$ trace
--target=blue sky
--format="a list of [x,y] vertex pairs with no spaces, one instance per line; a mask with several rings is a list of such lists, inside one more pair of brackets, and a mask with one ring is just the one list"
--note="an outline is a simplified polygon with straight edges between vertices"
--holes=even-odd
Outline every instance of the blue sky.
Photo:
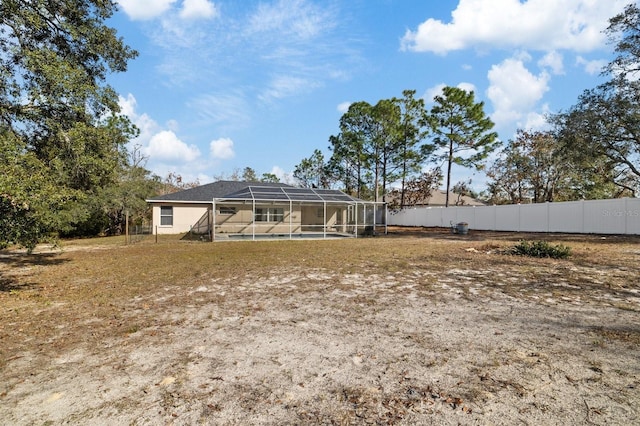
[[[477,99],[485,102],[485,111],[494,120],[501,141],[511,139],[517,129],[544,129],[544,114],[573,106],[581,92],[602,82],[599,72],[612,56],[603,31],[609,18],[620,12],[630,0],[436,0],[262,0],[118,0],[120,10],[109,22],[129,46],[139,51],[139,57],[130,63],[128,72],[110,76],[109,82],[120,95],[121,108],[142,131],[136,142],[148,157],[147,168],[162,177],[173,171],[187,181],[211,182],[215,177],[251,166],[258,174],[274,173],[286,182],[297,164],[318,148],[329,158],[328,137],[338,133],[338,120],[352,101],[370,102],[401,95],[404,89],[413,89],[430,105],[434,95],[445,85],[474,90]],[[452,181],[472,178],[477,189],[484,181],[483,174],[459,169]]]

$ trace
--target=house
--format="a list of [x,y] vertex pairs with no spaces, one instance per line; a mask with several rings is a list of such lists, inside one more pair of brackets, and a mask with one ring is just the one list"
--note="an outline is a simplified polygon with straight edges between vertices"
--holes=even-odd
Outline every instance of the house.
[[[430,197],[418,197],[413,201],[410,196],[406,196],[405,207],[412,206],[410,207],[429,206],[433,207],[438,206],[446,206],[446,191],[444,190],[437,189],[432,191]],[[462,195],[449,191],[449,206],[485,206],[485,203],[477,199],[464,195]],[[400,195],[399,190],[392,190],[387,196],[387,203],[392,206],[398,206],[400,203]]]
[[[486,205],[485,203],[469,196],[459,194],[449,191],[449,206],[482,206]],[[430,197],[424,200],[422,200],[420,205],[433,206],[444,206],[446,203],[446,190],[437,190],[433,191]]]
[[304,188],[298,188],[282,183],[219,181],[197,187],[148,199],[153,211],[153,228],[155,234],[179,234],[189,232],[214,240],[229,239],[288,238],[311,237],[322,238],[343,236],[357,237],[375,232],[377,227],[386,227],[386,209],[384,204],[361,200],[337,190]]

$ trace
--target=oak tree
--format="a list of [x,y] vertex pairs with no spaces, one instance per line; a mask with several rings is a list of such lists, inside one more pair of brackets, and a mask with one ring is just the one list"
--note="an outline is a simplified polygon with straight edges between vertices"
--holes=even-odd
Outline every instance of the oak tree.
[[610,19],[610,24],[607,30],[610,42],[615,44],[615,58],[605,67],[604,74],[610,77],[609,81],[593,89],[586,90],[580,97],[577,103],[567,111],[554,115],[552,121],[558,129],[558,135],[564,144],[577,153],[586,153],[593,158],[599,158],[601,164],[609,164],[606,173],[612,183],[620,188],[620,193],[628,193],[635,195],[640,189],[640,106],[637,101],[640,97],[640,82],[637,77],[640,70],[640,8],[634,4],[630,4],[619,14]]
[[[0,236],[2,243],[19,242],[31,245],[45,233],[71,227],[89,217],[88,209],[82,203],[101,189],[113,183],[126,160],[126,143],[136,135],[135,129],[127,119],[119,115],[118,94],[105,82],[109,73],[125,71],[129,60],[138,55],[105,23],[116,9],[116,2],[108,0],[3,0],[0,4],[0,134],[5,145],[10,144],[20,159],[17,163],[8,163],[4,157],[3,169],[25,178],[26,193],[0,180],[0,195],[2,205],[14,205],[16,200],[24,197],[20,210],[9,210],[7,218],[29,217],[19,236],[2,225]],[[39,202],[46,198],[57,200],[56,221],[46,220],[45,206]],[[30,173],[37,163],[38,173]]]

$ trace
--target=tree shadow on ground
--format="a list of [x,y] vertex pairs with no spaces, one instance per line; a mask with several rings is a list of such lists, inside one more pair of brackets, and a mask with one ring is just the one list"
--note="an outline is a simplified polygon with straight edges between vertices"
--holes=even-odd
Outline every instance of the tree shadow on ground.
[[31,276],[28,269],[38,266],[48,266],[59,265],[68,262],[70,259],[61,258],[58,253],[51,253],[29,254],[18,252],[10,252],[0,251],[0,293],[21,290],[37,289],[39,284],[30,280]]

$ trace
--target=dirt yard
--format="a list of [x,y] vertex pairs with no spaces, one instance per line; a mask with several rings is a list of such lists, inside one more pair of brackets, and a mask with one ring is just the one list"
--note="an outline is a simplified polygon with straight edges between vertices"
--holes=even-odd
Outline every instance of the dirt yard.
[[[469,236],[451,235],[445,231],[395,228],[389,236],[354,240],[197,243],[148,241],[126,246],[109,239],[67,242],[61,251],[42,249],[30,256],[18,251],[0,251],[0,423],[10,425],[51,424],[115,425],[182,424],[249,425],[313,424],[359,425],[558,424],[630,425],[640,423],[640,238],[520,235],[471,232]],[[566,260],[538,259],[500,254],[520,239],[543,238],[572,247],[572,256]]]

